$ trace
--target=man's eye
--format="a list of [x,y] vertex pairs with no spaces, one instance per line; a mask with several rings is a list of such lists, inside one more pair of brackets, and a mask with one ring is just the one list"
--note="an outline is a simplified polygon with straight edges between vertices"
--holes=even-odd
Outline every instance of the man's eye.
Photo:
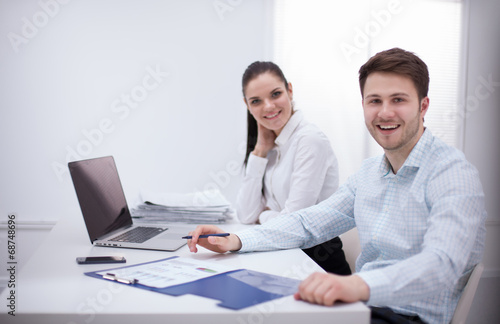
[[399,103],[397,102],[402,102],[405,101],[401,98],[396,98],[395,97],[394,102]]

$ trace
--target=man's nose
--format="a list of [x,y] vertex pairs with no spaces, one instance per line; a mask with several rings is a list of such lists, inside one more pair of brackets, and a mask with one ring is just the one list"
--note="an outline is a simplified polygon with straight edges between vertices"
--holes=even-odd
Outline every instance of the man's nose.
[[377,116],[383,119],[387,119],[390,118],[394,116],[394,109],[390,103],[384,102],[381,106],[379,111]]

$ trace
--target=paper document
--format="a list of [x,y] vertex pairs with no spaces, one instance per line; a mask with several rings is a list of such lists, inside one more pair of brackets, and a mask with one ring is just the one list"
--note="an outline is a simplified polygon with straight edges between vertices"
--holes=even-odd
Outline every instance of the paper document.
[[212,262],[174,256],[169,258],[154,261],[135,265],[98,271],[86,272],[85,275],[104,280],[111,280],[123,284],[127,284],[133,287],[173,296],[180,296],[188,294],[219,300],[218,306],[230,309],[237,310],[293,294],[298,290],[300,280],[244,269],[234,269],[220,264],[216,261]]
[[171,193],[158,193],[143,191],[141,193],[141,202],[130,210],[132,215],[138,222],[153,223],[184,222],[189,223],[223,223],[227,220],[233,217],[234,212],[229,203],[219,190],[214,190],[204,191],[185,194]]
[[209,190],[184,194],[176,193],[161,193],[141,190],[141,198],[143,201],[147,201],[157,205],[181,207],[213,207],[228,206],[229,203],[219,190],[213,189],[214,190]]
[[168,259],[129,267],[103,271],[96,273],[103,276],[109,273],[121,278],[136,279],[140,284],[151,287],[158,288],[163,288],[186,283],[216,275],[222,273],[230,271],[235,269],[222,265],[188,258],[176,257]]

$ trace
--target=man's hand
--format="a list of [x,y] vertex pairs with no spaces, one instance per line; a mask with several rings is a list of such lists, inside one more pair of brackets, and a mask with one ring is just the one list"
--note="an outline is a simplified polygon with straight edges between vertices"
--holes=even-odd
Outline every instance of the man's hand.
[[220,253],[224,253],[230,251],[236,251],[240,249],[242,245],[240,240],[237,235],[231,234],[226,237],[219,237],[211,236],[207,238],[199,238],[200,235],[206,234],[210,234],[225,233],[224,231],[216,226],[210,225],[200,225],[193,231],[188,234],[193,237],[187,242],[190,251],[195,253],[198,251],[197,244],[206,248],[212,251]]
[[329,273],[314,273],[299,284],[299,291],[293,296],[297,300],[303,300],[308,302],[327,306],[331,306],[337,301],[349,302],[364,301],[369,300],[369,287],[358,275],[342,276]]

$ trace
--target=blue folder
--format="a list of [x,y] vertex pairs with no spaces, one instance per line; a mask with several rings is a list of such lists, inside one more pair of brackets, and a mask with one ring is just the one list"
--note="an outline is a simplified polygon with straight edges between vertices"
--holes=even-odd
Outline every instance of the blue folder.
[[[235,310],[241,309],[293,294],[298,290],[299,280],[273,275],[251,270],[243,269],[238,269],[209,277],[178,285],[162,288],[152,287],[133,282],[127,283],[117,281],[117,283],[130,285],[135,287],[173,296],[178,296],[187,294],[191,294],[218,300],[220,301],[219,306]],[[84,274],[91,277],[107,280],[98,273],[106,272],[110,272],[114,270],[163,261],[177,257],[163,259],[154,261],[130,266],[90,272]]]

